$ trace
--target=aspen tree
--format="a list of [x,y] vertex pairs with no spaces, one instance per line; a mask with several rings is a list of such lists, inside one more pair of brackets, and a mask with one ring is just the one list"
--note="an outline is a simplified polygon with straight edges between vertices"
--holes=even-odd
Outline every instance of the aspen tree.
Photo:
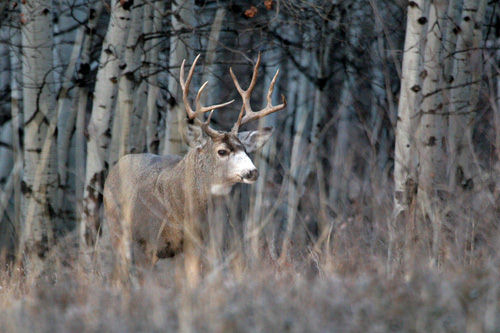
[[424,6],[424,0],[417,0],[415,1],[410,1],[408,5],[406,33],[403,54],[401,86],[398,109],[396,128],[394,179],[395,186],[394,199],[394,214],[397,219],[402,213],[407,212],[415,190],[416,178],[414,160],[415,148],[415,144],[413,135],[414,129],[413,119],[418,106],[417,101],[418,92],[422,89],[419,76],[420,52],[420,46],[422,38],[423,28],[423,22],[422,17]]
[[168,89],[170,96],[166,119],[166,125],[165,139],[163,153],[178,154],[182,154],[186,152],[186,146],[183,141],[183,135],[185,131],[186,124],[185,115],[182,107],[182,92],[178,83],[179,71],[183,59],[188,59],[188,44],[189,38],[182,31],[188,29],[192,15],[192,0],[179,0],[172,3],[172,16],[171,20],[172,28],[172,34],[170,40],[170,54],[169,59],[170,75],[168,83]]
[[21,251],[25,251],[28,269],[38,269],[45,254],[53,240],[53,220],[57,211],[54,205],[56,192],[58,187],[56,144],[54,135],[56,127],[55,101],[53,73],[53,45],[52,0],[34,0],[22,4],[22,45],[23,55],[22,59],[23,67],[22,71],[23,81],[24,151],[23,196],[22,204],[23,208]]
[[433,252],[436,258],[439,247],[440,232],[442,220],[440,213],[444,202],[442,197],[445,190],[446,168],[446,134],[447,119],[443,111],[443,101],[440,86],[443,69],[440,56],[442,47],[443,29],[447,5],[447,0],[433,0],[430,4],[423,60],[422,75],[422,99],[420,107],[419,121],[416,140],[416,145],[419,157],[418,182],[418,191],[417,198],[421,216],[421,225],[429,218],[433,233]]
[[96,233],[100,227],[99,211],[100,199],[102,195],[103,184],[108,166],[106,159],[110,138],[110,118],[117,91],[117,85],[120,72],[121,58],[125,45],[130,24],[130,12],[132,1],[118,1],[113,3],[108,29],[103,43],[96,80],[92,112],[88,127],[88,133],[85,186],[84,190],[82,218],[85,224],[87,241],[91,243],[95,240]]
[[450,95],[449,146],[449,167],[451,191],[455,191],[458,188],[463,190],[472,189],[479,181],[479,174],[474,161],[474,154],[472,144],[472,128],[476,112],[476,106],[478,95],[479,78],[478,73],[481,67],[481,55],[478,49],[481,38],[481,32],[486,6],[486,0],[465,0],[463,7],[460,25],[457,38],[456,49],[453,55],[453,67],[450,82],[451,90]]

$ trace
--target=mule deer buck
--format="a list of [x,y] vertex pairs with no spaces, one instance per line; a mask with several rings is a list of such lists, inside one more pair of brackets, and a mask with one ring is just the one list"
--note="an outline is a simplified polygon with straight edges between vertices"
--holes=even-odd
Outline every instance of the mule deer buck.
[[[195,111],[188,100],[189,88],[199,55],[191,66],[186,80],[184,80],[184,60],[180,70],[180,81],[185,109],[190,122],[197,126],[200,135],[193,146],[184,157],[169,155],[161,156],[150,154],[132,154],[122,157],[109,173],[104,188],[104,201],[105,213],[115,254],[127,263],[127,267],[131,262],[140,266],[154,265],[158,259],[171,257],[180,252],[187,246],[185,240],[200,231],[200,226],[207,217],[207,209],[212,196],[228,195],[234,183],[254,183],[258,176],[258,171],[247,154],[256,150],[265,144],[272,134],[272,128],[264,128],[251,131],[239,132],[240,126],[285,108],[286,102],[284,95],[282,104],[272,106],[271,97],[279,70],[274,75],[267,93],[267,105],[259,111],[253,111],[249,100],[256,84],[260,59],[260,54],[254,67],[251,81],[247,90],[242,89],[231,68],[230,74],[242,99],[242,106],[237,121],[229,132],[218,131],[209,126],[213,110],[219,109],[230,104],[235,100],[216,105],[202,106],[199,98],[207,85],[206,81],[200,88],[195,99]],[[210,112],[206,120],[202,122],[197,116]]]

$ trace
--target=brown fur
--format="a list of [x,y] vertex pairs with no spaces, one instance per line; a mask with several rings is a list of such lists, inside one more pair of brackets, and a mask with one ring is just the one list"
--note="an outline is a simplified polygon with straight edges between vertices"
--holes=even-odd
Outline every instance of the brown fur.
[[199,232],[201,222],[205,216],[210,198],[210,184],[234,184],[241,179],[226,179],[227,166],[217,158],[217,150],[223,147],[233,152],[245,149],[235,134],[226,133],[223,137],[216,140],[207,139],[205,146],[191,149],[183,158],[172,155],[161,156],[150,154],[133,154],[122,157],[109,173],[104,190],[104,199],[105,217],[109,226],[112,244],[117,254],[127,261],[144,266],[153,264],[160,258],[170,257],[183,250],[185,221],[194,221],[193,232]]

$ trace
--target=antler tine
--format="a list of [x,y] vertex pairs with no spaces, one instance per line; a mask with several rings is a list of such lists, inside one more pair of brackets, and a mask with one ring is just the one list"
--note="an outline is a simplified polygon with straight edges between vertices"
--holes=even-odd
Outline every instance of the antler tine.
[[200,122],[201,127],[206,134],[213,138],[219,137],[221,134],[220,132],[214,129],[213,129],[209,126],[213,112],[213,110],[211,110],[205,122]]
[[234,83],[243,101],[243,105],[237,120],[232,129],[232,132],[238,132],[240,126],[253,120],[261,118],[280,110],[286,107],[286,100],[283,94],[282,97],[282,104],[274,106],[272,104],[272,95],[279,71],[279,68],[276,72],[270,84],[267,94],[267,105],[261,110],[257,111],[253,111],[250,104],[250,100],[251,94],[255,86],[258,73],[258,69],[261,59],[260,52],[254,68],[251,81],[249,86],[246,91],[242,89],[238,81],[231,68],[230,69],[230,73]]
[[250,95],[252,92],[256,84],[258,74],[258,70],[261,62],[261,54],[259,51],[258,56],[255,66],[254,64],[254,68],[251,81],[249,86],[247,90],[247,93]]
[[231,67],[230,68],[230,74],[237,89],[241,96],[242,95],[249,96],[253,90],[255,86],[257,77],[258,75],[258,68],[260,65],[261,60],[261,56],[259,52],[258,57],[258,58],[254,67],[251,81],[247,90],[242,89]]
[[181,87],[183,94],[183,101],[185,106],[186,112],[189,118],[192,119],[196,117],[196,113],[191,107],[188,98],[189,88],[192,78],[196,64],[200,56],[200,53],[195,59],[189,71],[188,76],[186,81],[184,80],[185,70],[185,64],[186,60],[184,58],[181,65],[179,79]]
[[210,111],[221,108],[230,104],[234,102],[234,100],[219,104],[207,106],[202,106],[200,100],[201,94],[206,87],[208,83],[208,81],[203,84],[198,91],[195,101],[196,109],[194,112],[188,100],[189,91],[189,87],[193,76],[197,61],[200,57],[200,53],[195,59],[189,71],[188,76],[186,80],[184,80],[185,68],[185,58],[181,64],[180,73],[180,84],[182,89],[183,95],[183,100],[185,107],[189,119],[194,119],[198,115]]
[[[272,106],[272,94],[274,90],[275,82],[276,84],[277,77],[280,71],[279,68],[278,68],[270,84],[267,95],[267,106]],[[284,97],[283,94],[282,97]]]
[[201,94],[206,87],[208,83],[208,81],[206,81],[200,88],[197,94],[195,101],[197,113],[203,113],[224,107],[234,102],[234,99],[230,101],[223,103],[214,105],[206,106],[202,106],[200,101],[201,95]]

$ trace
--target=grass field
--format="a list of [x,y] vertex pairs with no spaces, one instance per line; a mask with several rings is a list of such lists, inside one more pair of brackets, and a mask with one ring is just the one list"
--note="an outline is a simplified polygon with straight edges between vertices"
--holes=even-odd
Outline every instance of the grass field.
[[[70,238],[62,245],[52,251],[43,272],[24,274],[21,269],[6,265],[0,280],[0,332],[163,332],[167,331],[268,332],[500,332],[500,273],[499,238],[493,213],[495,207],[490,204],[474,224],[474,248],[467,241],[467,225],[455,225],[455,237],[444,243],[439,262],[431,260],[419,246],[403,246],[400,258],[387,262],[387,229],[382,216],[378,217],[379,224],[367,222],[360,212],[344,221],[337,218],[334,222],[335,228],[324,243],[308,241],[296,234],[289,253],[282,256],[266,240],[256,256],[234,237],[222,248],[211,252],[208,245],[201,261],[201,276],[197,286],[188,286],[183,256],[160,261],[154,269],[142,272],[140,282],[134,286],[120,287],[110,277],[111,262],[105,260],[110,249],[104,246],[86,254],[76,251],[76,241]],[[462,233],[463,243],[458,242]]]

